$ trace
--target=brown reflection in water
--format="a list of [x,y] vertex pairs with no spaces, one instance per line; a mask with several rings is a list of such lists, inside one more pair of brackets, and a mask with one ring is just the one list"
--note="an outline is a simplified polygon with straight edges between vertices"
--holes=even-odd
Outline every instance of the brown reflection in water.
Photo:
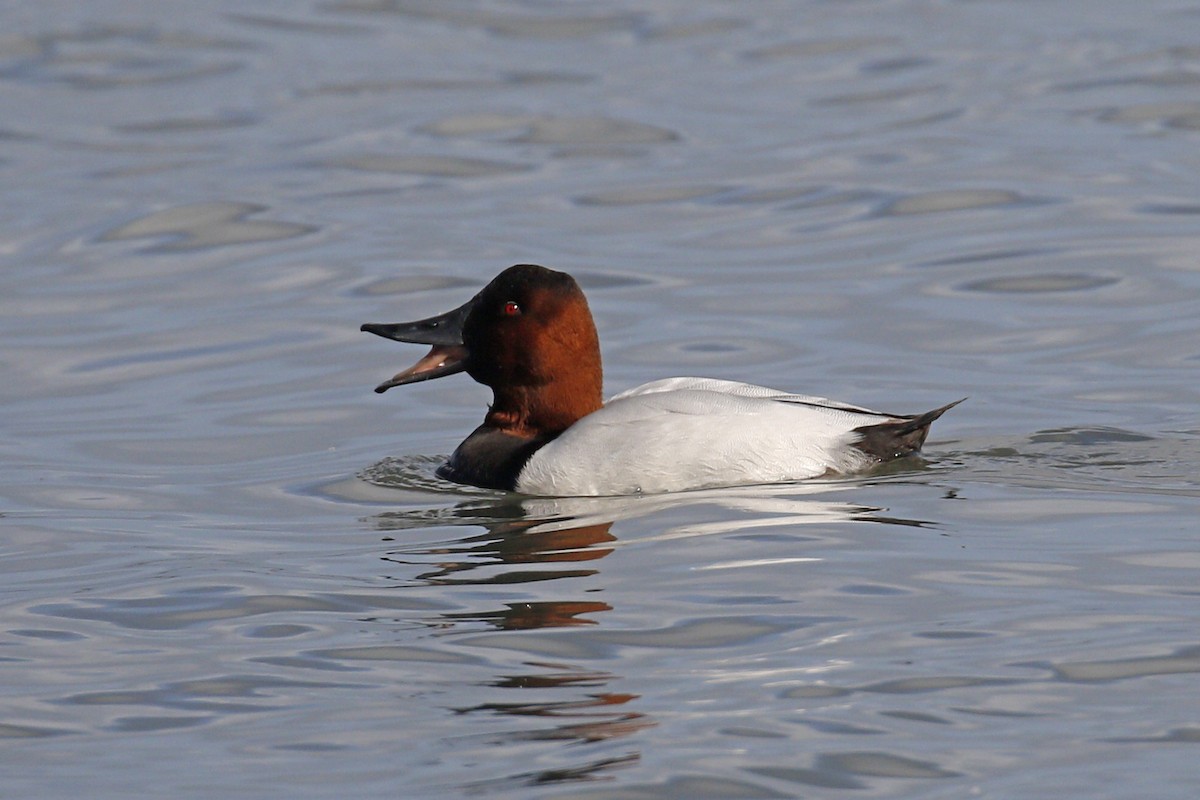
[[[415,582],[430,588],[478,585],[514,584],[591,576],[599,570],[582,567],[583,562],[595,562],[613,552],[612,521],[575,525],[569,516],[535,519],[472,519],[468,524],[481,524],[486,531],[456,540],[391,550],[383,560],[396,564],[432,567],[416,576]],[[484,735],[489,743],[535,742],[602,743],[627,737],[658,724],[643,713],[630,709],[640,695],[610,690],[620,675],[557,663],[527,662],[528,673],[498,675],[488,683],[487,701],[450,709],[457,715],[501,716],[524,724]],[[520,636],[520,631],[598,625],[597,621],[586,617],[613,610],[609,604],[594,600],[563,599],[505,603],[501,608],[440,614],[435,624],[451,628],[477,622]],[[521,772],[462,789],[494,793],[499,786],[523,787],[604,780],[613,769],[638,763],[641,755],[636,751],[619,754],[586,752],[583,760],[553,769]],[[408,519],[400,515],[376,521],[387,531],[407,525]]]
[[522,786],[536,786],[560,783],[605,780],[612,780],[606,773],[612,769],[634,765],[640,761],[640,754],[631,753],[621,756],[596,759],[575,766],[521,773],[499,780],[490,780],[467,785],[463,787],[469,794],[497,793],[503,789]]
[[[519,674],[498,674],[482,685],[486,691],[471,704],[449,709],[458,716],[491,719],[482,729],[492,728],[496,718],[513,723],[466,739],[498,745],[526,742],[596,745],[591,749],[564,751],[579,754],[552,769],[523,771],[460,787],[470,793],[494,793],[501,787],[519,788],[610,779],[611,771],[640,762],[639,749],[614,753],[612,743],[658,725],[656,721],[633,708],[641,695],[614,690],[621,677],[612,673],[569,664],[528,661]],[[508,506],[481,509],[472,505],[436,521],[406,513],[382,515],[373,520],[382,531],[401,530],[439,522],[483,527],[483,531],[459,538],[402,547],[392,541],[383,560],[406,568],[401,584],[454,593],[459,586],[484,586],[587,577],[598,573],[595,563],[614,552],[613,520],[581,519],[562,513],[524,518],[512,516],[526,509]],[[554,628],[599,626],[594,616],[612,610],[610,604],[592,599],[546,599],[544,594],[527,601],[506,602],[501,606],[439,614],[432,625],[452,629],[479,623],[490,626],[519,645],[522,632]],[[413,565],[425,570],[411,578]]]
[[[498,731],[487,735],[488,740],[500,743],[526,741],[589,743],[610,742],[652,727],[658,724],[642,713],[629,710],[627,705],[640,698],[637,694],[599,691],[591,694],[574,694],[574,699],[562,700],[529,699],[522,702],[488,702],[452,710],[459,715],[485,714],[547,721],[548,725],[539,728]],[[603,688],[620,677],[610,673],[586,670],[563,664],[527,662],[534,671],[529,674],[501,676],[489,685],[536,695],[549,691],[559,695],[564,689],[573,693],[581,688]],[[583,751],[592,758],[572,766],[513,774],[501,779],[466,787],[494,791],[501,785],[526,786],[603,780],[612,769],[635,764],[641,760],[640,752],[635,751],[617,756],[595,757],[595,753]]]
[[[458,584],[513,584],[594,575],[597,569],[535,569],[499,571],[462,577],[450,577],[456,574],[506,565],[590,561],[602,558],[612,552],[612,547],[595,547],[599,544],[616,541],[610,530],[611,522],[574,527],[536,530],[550,524],[545,521],[504,521],[489,527],[486,533],[466,538],[452,544],[419,549],[391,551],[383,560],[405,565],[419,563],[435,565],[437,569],[417,575],[416,579],[424,583],[441,585]],[[447,556],[447,558],[426,559],[421,556]]]
[[522,630],[597,624],[594,620],[578,618],[583,614],[598,613],[611,610],[611,606],[604,602],[570,601],[552,602],[506,603],[506,609],[488,612],[443,614],[442,619],[454,621],[475,621],[489,623],[502,630]]
[[611,673],[600,671],[584,671],[577,667],[559,665],[551,663],[529,662],[530,667],[559,671],[537,674],[501,676],[489,685],[501,688],[536,689],[555,688],[566,686],[577,686],[598,687],[603,686],[614,677]]
[[[457,714],[468,714],[482,712],[520,717],[546,718],[558,723],[546,728],[494,734],[508,741],[572,740],[594,743],[626,736],[657,724],[643,714],[622,707],[641,696],[633,693],[599,692],[570,700],[530,700],[523,702],[491,702],[453,709]],[[610,673],[580,670],[566,665],[544,664],[530,664],[535,667],[553,671],[521,676],[504,676],[490,685],[508,689],[533,690],[572,688],[580,686],[603,686],[618,678]]]

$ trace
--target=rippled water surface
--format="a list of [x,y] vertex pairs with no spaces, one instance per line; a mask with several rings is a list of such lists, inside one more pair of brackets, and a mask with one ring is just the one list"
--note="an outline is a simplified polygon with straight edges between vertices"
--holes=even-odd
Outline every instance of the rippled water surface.
[[[0,4],[0,299],[4,373],[0,446],[0,796],[45,798],[216,797],[792,798],[796,797],[1193,798],[1200,783],[1200,594],[1200,9],[1185,1],[616,2],[90,2]],[[438,462],[480,419],[489,395],[463,375],[374,395],[370,389],[420,353],[358,333],[361,321],[416,319],[457,306],[505,265],[532,261],[573,272],[586,289],[601,332],[609,393],[673,373],[746,380],[907,413],[970,396],[936,425],[923,460],[855,479],[653,497],[539,501],[449,485],[433,476]]]

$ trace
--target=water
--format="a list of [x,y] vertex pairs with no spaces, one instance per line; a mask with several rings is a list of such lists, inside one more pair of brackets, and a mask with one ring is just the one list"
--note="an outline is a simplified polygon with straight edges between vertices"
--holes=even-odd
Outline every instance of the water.
[[[587,3],[143,3],[5,4],[0,48],[3,394],[0,794],[6,797],[587,797],[1195,797],[1200,736],[1197,517],[1200,500],[1200,189],[1199,14],[1190,2]],[[573,272],[586,288],[602,334],[608,393],[673,373],[731,377],[908,413],[971,396],[936,425],[925,459],[859,479],[654,497],[523,501],[439,482],[433,469],[481,417],[488,394],[462,376],[374,395],[370,388],[420,354],[358,333],[359,322],[412,319],[455,307],[504,266],[530,260]]]

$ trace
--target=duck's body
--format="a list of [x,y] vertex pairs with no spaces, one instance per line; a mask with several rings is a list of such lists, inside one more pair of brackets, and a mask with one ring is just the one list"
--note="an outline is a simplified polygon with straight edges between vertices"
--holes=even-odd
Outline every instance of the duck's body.
[[[889,452],[875,453],[863,448],[863,427],[896,424],[895,417],[815,397],[789,394],[751,384],[704,378],[670,378],[648,383],[620,394],[532,453],[515,480],[515,490],[528,494],[597,495],[670,492],[706,487],[776,483],[861,471],[882,461],[917,449],[919,442],[899,440]],[[918,439],[923,440],[930,420],[921,420]]]
[[493,389],[495,398],[483,424],[460,445],[438,474],[457,482],[536,495],[581,496],[671,492],[698,488],[773,483],[855,472],[920,449],[931,423],[954,403],[921,415],[889,415],[821,398],[791,394],[745,383],[703,378],[672,378],[646,383],[601,403],[599,345],[585,298],[569,275],[530,265],[519,265],[506,270],[466,305],[444,315],[414,323],[364,325],[362,329],[390,338],[434,345],[430,353],[413,367],[378,387],[377,391],[464,370]]

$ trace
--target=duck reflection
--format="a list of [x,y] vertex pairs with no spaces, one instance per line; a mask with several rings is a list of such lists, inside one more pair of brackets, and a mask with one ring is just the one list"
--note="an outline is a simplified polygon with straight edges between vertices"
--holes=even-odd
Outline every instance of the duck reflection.
[[[621,737],[655,724],[642,713],[631,711],[623,706],[641,697],[637,694],[614,692],[588,693],[581,699],[527,700],[523,702],[491,702],[454,709],[459,714],[483,712],[525,717],[540,717],[568,721],[552,728],[516,733],[505,737],[532,740],[568,739],[591,742]],[[580,686],[603,687],[617,677],[609,673],[580,670],[567,665],[532,663],[533,667],[548,671],[534,674],[503,676],[491,685],[501,688],[532,690],[571,688]]]
[[[452,709],[460,715],[489,714],[541,719],[550,722],[550,726],[533,729],[508,730],[491,734],[487,737],[493,741],[550,741],[596,743],[620,739],[655,726],[656,722],[644,713],[632,710],[627,706],[640,698],[638,694],[608,691],[589,692],[562,699],[563,692],[587,688],[602,689],[620,677],[606,672],[590,671],[567,665],[535,662],[528,665],[535,670],[528,674],[502,676],[489,685],[499,688],[529,692],[536,697],[508,702],[488,702]],[[640,760],[640,752],[632,752],[612,757],[588,758],[573,766],[510,775],[503,783],[532,786],[545,784],[594,780],[613,769],[634,764]],[[487,781],[486,788],[496,789],[496,781]],[[547,698],[538,697],[544,693],[553,693]]]
[[[926,523],[884,516],[881,509],[838,500],[827,495],[861,484],[835,482],[801,485],[739,488],[657,496],[602,498],[538,498],[476,495],[453,506],[414,508],[377,514],[369,520],[389,544],[383,560],[398,570],[392,577],[399,587],[425,587],[457,607],[428,621],[443,645],[498,654],[497,676],[474,687],[487,689],[470,704],[450,707],[455,714],[497,716],[512,720],[512,727],[480,735],[488,744],[532,741],[611,742],[655,726],[658,722],[636,707],[641,695],[622,686],[626,678],[594,666],[615,651],[602,616],[613,611],[613,596],[595,597],[618,584],[601,580],[601,562],[623,546],[615,530],[628,529],[626,544],[756,532],[772,529],[866,521],[919,526]],[[587,749],[571,767],[511,774],[499,782],[527,786],[598,779],[609,770],[637,762],[640,752],[598,754]],[[628,642],[654,633],[620,631]],[[515,654],[522,667],[514,670],[506,657]],[[814,531],[815,537],[829,536],[828,529]],[[465,526],[467,535],[454,535]]]
[[548,602],[509,603],[502,610],[474,613],[450,613],[442,615],[444,620],[485,622],[501,630],[523,630],[596,624],[595,620],[582,618],[582,615],[598,613],[611,610],[611,606],[603,602],[560,601]]
[[[759,528],[857,521],[922,526],[928,523],[883,516],[882,509],[807,495],[837,491],[849,485],[835,482],[807,485],[751,487],[650,496],[599,498],[474,498],[450,507],[384,512],[370,519],[378,531],[394,532],[466,526],[483,528],[483,532],[446,540],[401,546],[387,552],[382,559],[399,566],[428,568],[414,575],[394,576],[401,584],[451,585],[519,584],[590,577],[600,572],[593,563],[610,555],[620,543],[612,531],[614,524],[686,506],[708,506],[738,513],[736,519],[723,512],[719,520],[671,525],[653,534],[660,539],[734,533]],[[547,610],[544,603],[521,603],[491,617],[501,628],[536,627],[536,619],[544,620],[548,626],[579,623],[577,616],[590,610],[608,610],[602,603],[575,603],[559,611]],[[483,619],[478,614],[462,619]]]
[[[405,548],[386,554],[383,560],[399,564],[423,563],[436,565],[436,569],[416,575],[415,580],[431,584],[510,584],[588,576],[596,573],[596,569],[573,569],[561,568],[488,570],[495,567],[541,564],[576,563],[600,559],[612,552],[612,548],[602,546],[616,540],[610,531],[611,522],[559,528],[557,519],[547,520],[528,519],[524,520],[504,520],[483,525],[487,532],[453,541],[419,548]],[[457,572],[476,571],[469,577],[455,577]]]

